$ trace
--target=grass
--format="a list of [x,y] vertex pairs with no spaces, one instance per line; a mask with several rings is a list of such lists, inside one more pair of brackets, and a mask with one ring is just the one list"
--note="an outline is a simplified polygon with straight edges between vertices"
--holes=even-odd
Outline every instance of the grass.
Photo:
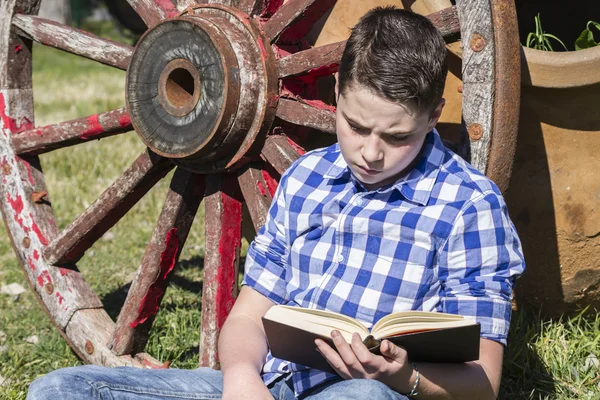
[[[590,365],[590,355],[600,357],[600,317],[582,315],[556,320],[546,320],[537,315],[521,311],[514,314],[504,365],[504,372],[501,399],[600,399],[599,375],[600,368]],[[40,125],[66,120],[116,108],[124,104],[125,73],[50,49],[36,46],[34,50],[34,86],[36,121]],[[0,374],[6,381],[0,388],[0,399],[24,399],[30,382],[37,377],[58,368],[81,364],[45,314],[32,292],[28,291],[16,298],[0,294],[0,330],[6,334],[6,338],[0,337],[0,346],[6,346],[6,350],[0,350]],[[50,192],[59,227],[64,227],[85,209],[135,158],[144,148],[134,133],[124,135],[53,152],[42,156],[46,182]],[[170,360],[172,367],[191,368],[197,367],[201,300],[202,264],[204,238],[203,211],[201,207],[158,315],[147,346],[147,352],[162,361]],[[114,318],[117,314],[160,211],[169,181],[167,176],[146,196],[111,230],[112,234],[99,241],[78,264],[86,279],[102,299],[109,314]],[[0,226],[0,286],[15,282],[27,287],[26,281],[10,245],[4,226]],[[26,339],[33,335],[39,336],[38,344],[27,343]]]

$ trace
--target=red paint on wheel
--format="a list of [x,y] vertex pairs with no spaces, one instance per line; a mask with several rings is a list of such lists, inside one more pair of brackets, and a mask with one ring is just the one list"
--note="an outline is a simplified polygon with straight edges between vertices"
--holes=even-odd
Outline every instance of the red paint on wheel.
[[300,146],[294,141],[288,137],[286,137],[286,138],[288,142],[294,149],[298,154],[302,155],[306,153],[305,149]]
[[264,185],[261,181],[257,181],[257,186],[262,196],[266,196],[267,192],[266,193],[266,189]]
[[119,123],[120,127],[124,128],[132,123],[129,115],[121,115],[123,116],[119,117]]
[[64,300],[64,297],[58,292],[57,291],[55,295],[58,300],[59,305],[63,305],[62,304]]
[[165,281],[174,268],[179,248],[179,241],[176,235],[177,229],[173,228],[167,232],[165,239],[166,248],[161,254],[159,265],[160,267],[160,273],[156,280],[149,288],[147,293],[142,300],[138,312],[138,317],[129,325],[132,329],[143,323],[150,317],[155,315],[159,308],[160,301],[165,292],[166,288]]
[[264,180],[267,185],[268,190],[272,197],[273,197],[277,188],[278,184],[278,183],[269,173],[269,172],[263,169],[262,171],[262,175]]
[[28,262],[29,268],[33,271],[35,271],[36,267],[34,262],[29,256],[27,260]]
[[15,48],[15,52],[18,53],[22,50],[22,45],[18,44],[20,45],[16,45]]
[[35,250],[34,251],[33,256],[36,261],[39,260],[40,256],[40,255],[37,249]]
[[269,0],[265,9],[261,15],[262,18],[266,18],[271,16],[273,14],[283,5],[284,1],[285,0]]
[[[70,271],[70,270],[66,268],[62,268],[63,267],[59,268],[59,269],[61,276],[66,276]],[[68,290],[71,291],[71,289]]]
[[174,17],[178,15],[180,11],[178,11],[170,0],[154,0],[154,2],[157,6],[163,10],[167,17],[168,18]]
[[27,171],[29,181],[32,186],[35,186],[35,181],[32,172],[30,163],[23,159],[19,158],[19,160],[25,167]]
[[0,92],[0,119],[2,120],[4,127],[13,133],[13,134],[24,130],[32,129],[33,125],[30,120],[25,117],[23,117],[24,122],[18,123],[16,119],[11,117],[7,115],[6,111],[7,105],[3,94]]
[[24,208],[24,204],[21,196],[18,194],[14,200],[9,193],[7,193],[7,198],[8,202],[13,210],[15,214],[14,219],[20,226],[27,235],[30,229],[23,224],[23,218],[21,214]]
[[44,286],[44,279],[45,281],[46,279],[47,283],[52,283],[52,279],[47,269],[41,272],[41,274],[37,277],[37,281],[40,286]]
[[81,139],[86,140],[92,139],[95,136],[104,132],[104,128],[99,124],[99,118],[98,113],[87,118],[88,127],[80,136]]
[[33,219],[33,215],[31,213],[30,216],[32,220],[31,229],[35,232],[38,237],[38,238],[43,245],[48,245],[48,241],[47,240]]
[[231,197],[224,192],[222,196],[223,210],[221,232],[218,251],[220,256],[221,266],[218,270],[217,280],[218,282],[216,299],[217,309],[217,329],[221,329],[235,301],[232,292],[232,288],[235,281],[235,270],[234,266],[236,261],[237,249],[240,246],[241,234],[240,228],[242,220],[242,208],[240,202],[236,199]]

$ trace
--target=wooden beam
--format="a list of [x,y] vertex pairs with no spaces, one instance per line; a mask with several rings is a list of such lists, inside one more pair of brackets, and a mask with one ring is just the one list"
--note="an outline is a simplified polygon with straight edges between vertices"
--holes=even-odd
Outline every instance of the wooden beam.
[[336,116],[335,112],[309,105],[298,101],[281,98],[278,105],[276,116],[286,121],[297,125],[304,126],[320,130],[324,132],[335,134],[336,132]]
[[268,135],[261,153],[265,160],[271,164],[279,174],[283,174],[284,171],[306,151],[288,137],[281,135]]
[[37,128],[30,129],[12,137],[12,143],[15,153],[20,154],[42,154],[57,149],[71,146],[91,140],[95,140],[124,133],[133,130],[127,109],[123,107],[118,109],[77,119]]
[[148,27],[152,27],[164,19],[177,16],[180,13],[170,0],[127,0],[131,6],[142,19]]
[[325,69],[329,74],[337,72],[339,64],[347,41],[342,41],[299,52],[285,57],[279,60],[278,65],[278,72],[279,78],[284,78],[296,76],[309,73],[312,71]]
[[270,194],[266,183],[263,178],[261,170],[253,166],[248,166],[239,174],[238,179],[239,185],[241,190],[253,223],[256,233],[264,225],[272,198]]
[[169,160],[145,150],[123,174],[107,189],[103,192],[95,202],[91,205],[51,242],[45,249],[43,254],[46,261],[49,265],[61,265],[74,263],[79,260],[90,247],[105,233],[123,217],[153,186],[172,169],[173,165]]
[[178,168],[174,175],[162,210],[153,233],[119,316],[109,346],[116,355],[130,354],[136,354],[143,351],[148,340],[148,336],[168,284],[170,276],[183,248],[199,205],[204,195],[204,176],[200,175]]
[[25,36],[39,43],[90,59],[106,65],[112,66],[123,70],[127,70],[133,51],[133,47],[115,42],[69,26],[34,16],[19,14],[13,17],[13,25],[20,29]]

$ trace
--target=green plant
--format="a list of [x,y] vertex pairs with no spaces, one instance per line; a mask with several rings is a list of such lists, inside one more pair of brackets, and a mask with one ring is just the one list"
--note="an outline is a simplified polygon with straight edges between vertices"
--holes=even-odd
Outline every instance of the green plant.
[[562,41],[555,36],[551,34],[547,33],[543,31],[540,18],[539,12],[535,18],[535,22],[536,28],[535,32],[530,32],[527,37],[526,47],[534,48],[534,49],[546,51],[554,51],[551,44],[549,39],[553,39],[562,45],[566,52],[568,50]]
[[588,21],[586,28],[580,35],[575,42],[575,49],[580,50],[596,46],[599,44],[595,40],[594,35],[591,29],[592,25],[596,27],[596,29],[600,30],[600,23],[593,21]]

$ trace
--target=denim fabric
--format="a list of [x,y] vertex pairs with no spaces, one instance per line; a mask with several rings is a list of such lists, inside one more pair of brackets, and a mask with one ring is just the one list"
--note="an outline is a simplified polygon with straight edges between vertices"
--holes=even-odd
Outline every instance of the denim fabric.
[[[131,400],[220,399],[222,391],[222,372],[207,368],[200,368],[196,370],[169,369],[161,370],[140,369],[127,367],[110,368],[95,366],[82,366],[56,370],[34,381],[30,386],[27,400]],[[407,398],[393,391],[383,383],[372,380],[356,379],[358,380],[337,380],[321,385],[306,393],[302,398],[313,400],[367,399],[372,400],[407,400]],[[289,379],[280,379],[268,387],[274,399],[281,400],[296,399]]]

